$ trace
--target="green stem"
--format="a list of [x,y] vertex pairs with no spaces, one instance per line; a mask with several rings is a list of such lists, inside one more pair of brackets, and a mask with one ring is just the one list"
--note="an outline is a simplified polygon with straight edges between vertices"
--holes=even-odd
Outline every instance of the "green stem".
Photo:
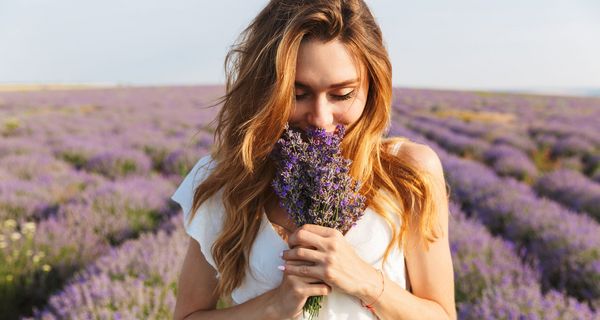
[[323,300],[324,296],[312,296],[307,299],[307,300],[303,308],[303,316],[307,313],[309,314],[309,318],[310,320],[315,319],[317,318],[320,310],[322,306],[321,303]]

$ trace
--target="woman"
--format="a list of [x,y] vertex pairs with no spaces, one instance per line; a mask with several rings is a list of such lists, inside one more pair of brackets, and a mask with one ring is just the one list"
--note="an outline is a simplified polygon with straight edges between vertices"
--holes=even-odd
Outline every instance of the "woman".
[[[325,296],[318,319],[455,319],[453,270],[448,239],[448,198],[440,160],[431,148],[399,138],[384,138],[391,116],[391,67],[379,27],[364,2],[359,0],[321,1],[271,1],[243,32],[237,45],[226,57],[227,78],[226,93],[220,100],[223,104],[216,120],[215,143],[210,155],[200,159],[171,198],[183,207],[187,232],[192,238],[181,270],[174,319],[280,319],[301,318],[303,306],[309,296]],[[288,219],[270,186],[274,173],[274,164],[268,157],[287,123],[301,129],[313,126],[332,132],[339,123],[347,128],[341,145],[343,156],[352,160],[350,173],[356,181],[363,181],[361,192],[367,199],[367,210],[357,224],[344,235],[334,229],[310,224],[297,228]],[[228,308],[215,309],[219,298],[230,299]]]

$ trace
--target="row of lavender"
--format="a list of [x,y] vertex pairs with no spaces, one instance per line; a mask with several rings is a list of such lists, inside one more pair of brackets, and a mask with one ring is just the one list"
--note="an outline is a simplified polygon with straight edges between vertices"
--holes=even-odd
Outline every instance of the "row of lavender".
[[[558,201],[574,210],[586,212],[600,222],[600,183],[590,179],[576,170],[570,169],[564,162],[551,168],[546,168],[548,159],[541,156],[536,147],[531,145],[526,137],[521,136],[517,137],[506,129],[501,136],[490,138],[475,137],[459,133],[447,127],[455,127],[454,120],[436,118],[423,115],[419,116],[409,116],[405,120],[407,126],[423,134],[452,152],[462,156],[477,159],[487,164],[501,175],[514,177],[532,185],[538,194]],[[596,151],[589,151],[585,157],[595,169],[597,173],[594,179],[600,179],[600,145]],[[548,169],[548,173],[541,173],[544,169]]]
[[95,186],[87,185],[78,198],[70,198],[67,202],[60,205],[56,212],[39,221],[23,219],[5,219],[0,227],[0,296],[0,307],[4,315],[23,312],[32,304],[42,303],[49,292],[57,287],[74,272],[108,251],[109,247],[147,230],[155,228],[161,217],[169,211],[169,205],[164,199],[164,194],[170,192],[173,188],[172,184],[158,177],[152,178],[133,177],[129,179]]
[[[550,131],[555,127],[546,127],[540,128],[528,123],[521,123],[526,120],[512,114],[507,121],[507,114],[497,115],[499,114],[487,115],[487,118],[480,119],[482,111],[462,111],[462,115],[447,115],[440,110],[432,111],[425,109],[413,114],[405,110],[399,109],[412,118],[434,125],[438,125],[464,136],[490,142],[494,144],[504,144],[512,146],[526,153],[534,153],[538,151],[548,152],[547,156],[554,160],[558,160],[577,170],[592,176],[597,175],[599,161],[597,154],[600,143],[587,137],[591,136],[592,132],[587,132],[587,136],[567,135],[563,133]],[[463,120],[459,118],[465,117],[465,113],[474,119]]]
[[[92,91],[20,93],[3,94],[0,103],[0,119],[4,120],[0,152],[0,314],[9,318],[30,312],[32,306],[44,304],[49,294],[59,287],[76,272],[124,241],[146,231],[156,229],[161,221],[175,211],[176,206],[168,201],[168,196],[198,154],[205,153],[210,133],[205,130],[195,144],[188,135],[193,120],[169,111],[172,106],[171,95],[187,93],[187,104],[178,106],[183,110],[196,108],[191,97],[195,90],[184,88],[179,90],[145,90],[139,93],[117,90],[104,92]],[[185,149],[181,148],[183,138]]]
[[[179,270],[190,238],[183,231],[181,214],[172,219],[166,227],[156,233],[148,233],[135,240],[130,240],[120,247],[111,249],[110,252],[80,273],[61,291],[50,298],[49,303],[44,309],[36,310],[33,316],[37,319],[102,319],[113,318],[136,319],[161,319],[170,318],[174,308]],[[538,281],[539,275],[536,271],[521,263],[511,243],[494,237],[478,222],[468,219],[456,205],[452,205],[450,225],[451,231],[451,245],[456,282],[457,304],[461,319],[537,318],[552,319],[593,319],[598,316],[585,305],[554,290],[543,295]]]
[[492,170],[477,162],[460,158],[448,153],[436,144],[417,134],[397,125],[390,132],[394,135],[406,136],[416,141],[424,143],[434,148],[442,160],[453,198],[460,203],[470,216],[481,222],[494,234],[498,234],[514,243],[523,260],[537,269],[541,276],[541,284],[544,291],[553,288],[566,292],[570,295],[586,301],[596,309],[600,308],[600,225],[587,216],[570,211],[545,198],[538,198],[527,185],[510,178],[499,177]]
[[416,116],[435,124],[440,124],[444,127],[462,135],[491,142],[511,145],[527,153],[537,153],[538,156],[549,157],[548,169],[554,167],[556,161],[583,172],[587,175],[597,177],[600,173],[600,128],[597,124],[597,120],[600,116],[600,98],[585,98],[503,94],[495,93],[450,91],[406,90],[401,89],[396,91],[395,109],[410,117]]
[[[499,132],[499,137],[507,135],[528,144],[533,142],[553,148],[556,155],[565,156],[575,155],[579,152],[571,152],[558,146],[570,148],[574,145],[587,146],[576,150],[582,151],[577,155],[583,156],[594,148],[597,150],[600,145],[599,129],[597,125],[597,120],[600,116],[600,98],[569,97],[507,94],[484,92],[478,92],[401,89],[395,91],[396,100],[394,104],[396,109],[411,113],[425,112],[442,118],[459,119],[464,121],[452,121],[452,129],[463,134],[479,137],[493,135]],[[508,126],[510,131],[503,130]]]

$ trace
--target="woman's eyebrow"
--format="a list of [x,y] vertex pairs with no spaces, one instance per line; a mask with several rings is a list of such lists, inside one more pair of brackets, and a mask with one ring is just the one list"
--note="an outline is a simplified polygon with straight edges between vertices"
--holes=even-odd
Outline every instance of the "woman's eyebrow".
[[[358,80],[360,79],[349,79],[351,80],[346,80],[342,82],[330,85],[328,88],[328,89],[337,88],[354,84],[358,83]],[[299,87],[304,88],[310,89],[310,86],[304,83],[299,81],[295,81],[295,86]]]

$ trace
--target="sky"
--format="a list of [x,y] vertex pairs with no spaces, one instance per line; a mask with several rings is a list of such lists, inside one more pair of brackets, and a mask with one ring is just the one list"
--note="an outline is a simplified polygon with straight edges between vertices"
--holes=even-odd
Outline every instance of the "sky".
[[[105,0],[101,1],[67,0],[0,0],[0,84],[15,83],[71,83],[146,85],[223,84],[225,72],[223,66],[225,55],[240,33],[268,1],[264,0],[225,0],[215,1],[193,0]],[[453,0],[439,1],[365,0],[382,29],[385,44],[392,61],[394,86],[454,89],[508,89],[547,88],[555,90],[583,88],[600,90],[600,1],[594,0],[513,0],[495,1]]]

